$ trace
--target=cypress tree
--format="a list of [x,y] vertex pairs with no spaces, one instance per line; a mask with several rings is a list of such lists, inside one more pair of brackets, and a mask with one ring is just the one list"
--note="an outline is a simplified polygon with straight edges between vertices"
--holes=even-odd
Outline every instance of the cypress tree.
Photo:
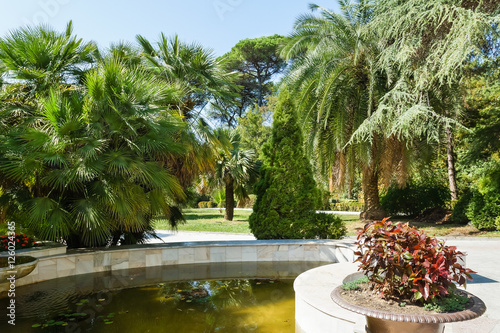
[[287,91],[281,93],[274,113],[272,135],[270,139],[263,147],[264,162],[261,172],[261,179],[256,185],[255,191],[257,196],[249,222],[252,233],[259,239],[290,239],[313,238],[339,238],[346,232],[340,219],[331,215],[314,213],[320,202],[320,192],[317,188],[309,162],[304,156],[302,135],[296,119],[293,104]]

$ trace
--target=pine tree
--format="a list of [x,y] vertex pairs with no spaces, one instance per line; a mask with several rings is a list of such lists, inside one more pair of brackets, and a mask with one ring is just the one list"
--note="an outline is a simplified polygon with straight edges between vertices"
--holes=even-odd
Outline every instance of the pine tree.
[[330,215],[314,213],[320,202],[320,194],[315,182],[309,161],[305,158],[303,150],[303,141],[300,129],[297,123],[293,105],[287,91],[281,93],[274,115],[273,123],[272,136],[263,148],[264,164],[262,171],[262,179],[256,186],[257,199],[252,214],[249,219],[250,227],[254,235],[259,239],[335,238],[341,237],[345,232],[341,220]]

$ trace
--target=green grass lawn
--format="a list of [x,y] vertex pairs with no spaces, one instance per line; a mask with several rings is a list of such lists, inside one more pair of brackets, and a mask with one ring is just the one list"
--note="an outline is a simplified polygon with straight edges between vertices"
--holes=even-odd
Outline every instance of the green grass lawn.
[[[221,210],[217,209],[184,209],[183,212],[186,219],[186,223],[179,225],[177,230],[184,231],[199,231],[216,232],[239,233],[250,233],[248,221],[251,211],[241,210],[235,210],[233,221],[224,221],[224,209]],[[167,220],[159,220],[155,222],[155,229],[169,230],[170,228]]]
[[[224,221],[224,209],[184,209],[184,215],[187,222],[179,226],[177,230],[186,231],[227,232],[228,233],[250,233],[248,221],[251,211],[243,210],[235,210],[233,221]],[[418,222],[410,222],[410,224],[426,231],[429,235],[442,236],[470,236],[493,237],[500,237],[500,231],[482,232],[471,226],[454,224],[441,224]],[[364,227],[365,222],[359,220],[358,215],[339,215],[346,224],[348,236],[355,236],[356,229]],[[170,226],[166,220],[159,220],[155,222],[155,229],[169,230]],[[395,218],[391,221],[398,222],[408,222],[408,219]]]
[[[239,233],[251,233],[248,222],[251,211],[243,210],[234,210],[234,221],[224,221],[224,209],[196,209],[184,209],[183,212],[187,223],[179,225],[178,230],[183,231],[199,231],[216,232]],[[155,228],[162,230],[169,230],[170,228],[167,220],[159,220],[155,222]],[[340,215],[341,218],[349,225],[360,219],[355,215]],[[353,231],[351,235],[355,235]]]

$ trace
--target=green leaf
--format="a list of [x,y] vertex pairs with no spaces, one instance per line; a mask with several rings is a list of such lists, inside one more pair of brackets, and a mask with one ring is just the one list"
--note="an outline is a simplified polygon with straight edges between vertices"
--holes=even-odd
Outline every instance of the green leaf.
[[407,251],[407,253],[406,251],[403,255],[404,259],[408,260],[412,260],[414,258],[412,254]]

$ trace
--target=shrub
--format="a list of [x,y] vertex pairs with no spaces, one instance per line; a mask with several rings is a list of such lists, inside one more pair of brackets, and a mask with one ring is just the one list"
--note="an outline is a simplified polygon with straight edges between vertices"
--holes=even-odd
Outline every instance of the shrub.
[[478,191],[473,191],[471,199],[467,207],[466,215],[470,220],[473,226],[481,230],[494,230],[499,227],[496,223],[497,216],[500,216],[500,197],[493,197],[488,195],[484,195]]
[[359,212],[363,211],[364,205],[364,203],[360,202],[350,201],[347,201],[343,202],[339,202],[330,204],[330,209],[336,211],[348,211]]
[[327,231],[332,226],[337,223],[319,215],[314,212],[320,205],[320,192],[316,185],[308,159],[304,156],[302,135],[299,128],[294,111],[294,106],[288,92],[284,91],[280,95],[279,100],[274,113],[272,135],[269,142],[264,145],[263,150],[264,163],[261,169],[261,180],[256,184],[255,191],[257,197],[252,213],[249,218],[250,229],[257,239],[296,239],[317,237],[339,233]]
[[0,236],[0,252],[3,251],[7,251],[9,247],[9,242],[13,241],[15,244],[15,249],[23,249],[30,248],[34,246],[35,240],[25,234],[19,234],[15,233],[12,237],[7,235]]
[[354,253],[359,257],[354,262],[360,262],[360,268],[368,278],[373,289],[380,292],[382,297],[389,298],[408,299],[414,301],[429,303],[439,297],[447,295],[456,288],[454,282],[460,285],[466,285],[466,279],[471,279],[470,273],[475,273],[471,270],[463,267],[457,262],[464,254],[458,251],[452,246],[445,246],[443,241],[439,241],[434,237],[430,237],[413,227],[400,223],[394,224],[386,219],[380,221],[376,221],[366,224],[363,229],[359,231],[356,244],[359,250]]
[[395,185],[390,186],[385,194],[381,196],[381,206],[388,214],[395,215],[399,214],[410,215],[418,215],[427,209],[439,207],[444,208],[449,198],[449,190],[445,185],[428,182],[424,183],[410,182],[403,189]]
[[312,216],[312,220],[309,225],[309,230],[304,231],[304,237],[309,239],[313,239],[317,238],[322,239],[339,239],[345,236],[347,231],[344,223],[341,218],[333,214],[317,213]]
[[467,209],[466,214],[467,216],[475,227],[482,230],[491,230],[500,229],[500,162],[493,162],[485,168],[483,176],[479,179],[477,189],[473,191],[472,197]]
[[198,208],[216,208],[218,204],[212,201],[200,201],[198,204]]
[[458,201],[454,204],[452,212],[451,220],[454,222],[464,224],[468,223],[470,221],[466,214],[467,212],[468,206],[471,200],[473,195],[473,191],[467,191],[461,195]]

